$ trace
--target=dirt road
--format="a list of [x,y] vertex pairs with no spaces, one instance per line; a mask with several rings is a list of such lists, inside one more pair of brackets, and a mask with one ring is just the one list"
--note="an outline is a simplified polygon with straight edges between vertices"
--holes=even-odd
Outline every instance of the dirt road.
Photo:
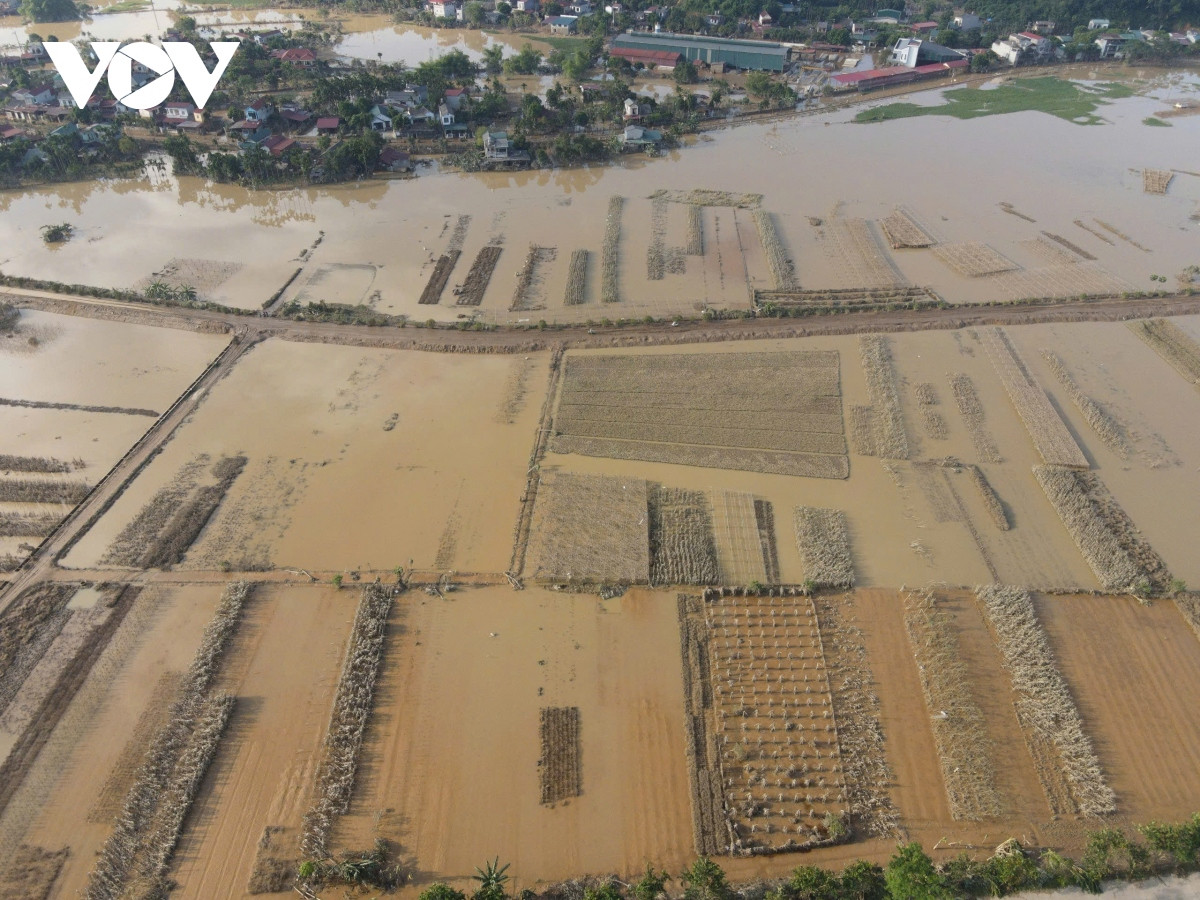
[[946,330],[969,327],[1059,322],[1120,321],[1142,318],[1200,314],[1200,295],[1182,294],[1140,299],[1065,300],[999,305],[963,305],[950,308],[857,312],[792,319],[677,320],[603,327],[579,325],[533,329],[499,329],[479,332],[440,328],[355,326],[240,315],[216,310],[185,309],[9,289],[0,299],[25,307],[59,313],[205,331],[225,329],[256,339],[276,337],[284,340],[382,348],[471,353],[516,353],[559,347],[566,349],[659,345],[865,333]]

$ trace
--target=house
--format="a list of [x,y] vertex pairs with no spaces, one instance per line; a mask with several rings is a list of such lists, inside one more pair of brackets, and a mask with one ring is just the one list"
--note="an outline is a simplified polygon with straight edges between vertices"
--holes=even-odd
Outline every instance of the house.
[[706,24],[711,27],[717,27],[725,23],[725,16],[713,13],[705,16],[704,19]]
[[56,95],[53,85],[48,83],[43,83],[25,88],[21,88],[12,92],[11,99],[22,105],[31,106],[44,106],[54,102]]
[[262,148],[268,151],[273,157],[278,158],[282,157],[288,150],[297,145],[297,142],[291,138],[276,134],[272,134],[266,140],[261,143]]
[[943,63],[965,58],[964,53],[918,38],[902,38],[898,39],[892,50],[890,58],[891,64],[911,68],[930,63]]
[[963,13],[953,16],[953,22],[956,28],[962,31],[981,28],[983,24],[983,20],[979,16],[972,13]]
[[934,32],[938,29],[938,23],[934,21],[926,21],[913,24],[909,27],[913,33],[922,36],[926,36]]
[[466,95],[466,88],[450,88],[445,91],[444,96],[444,105],[452,111],[456,112],[460,110]]
[[316,54],[313,50],[306,48],[290,48],[283,50],[273,50],[271,56],[285,63],[305,68],[313,68],[317,62]]
[[271,130],[265,126],[259,126],[256,130],[245,135],[239,143],[240,150],[248,150],[260,147],[272,136]]
[[78,134],[82,144],[86,146],[100,143],[114,133],[119,133],[119,128],[115,125],[103,123],[99,123],[87,126],[83,126],[78,129]]
[[78,127],[75,123],[71,122],[58,127],[49,132],[48,137],[53,138],[57,137],[64,138],[74,138],[78,132]]
[[452,0],[432,0],[427,4],[427,9],[437,18],[456,19],[458,14],[458,4]]
[[392,116],[386,112],[382,106],[377,104],[371,108],[369,113],[370,117],[370,128],[375,131],[388,131],[393,129],[393,123]]
[[516,5],[516,10],[533,14],[540,12],[541,8],[540,0],[517,0]]
[[412,166],[410,154],[389,146],[384,148],[379,154],[377,165],[379,169],[392,172],[411,172]]
[[192,103],[177,101],[167,101],[163,107],[163,118],[164,124],[173,125],[184,123],[196,124],[193,119],[196,108]]
[[441,103],[438,109],[438,120],[440,125],[444,128],[454,125],[455,121],[455,117],[454,113],[446,103]]
[[870,21],[879,24],[887,24],[896,25],[901,23],[905,17],[903,10],[889,9],[881,9],[876,12],[875,16],[871,17]]
[[1089,20],[1087,27],[1089,31],[1102,30],[1106,30],[1111,27],[1110,20],[1105,18],[1094,18]]
[[561,34],[565,35],[575,33],[577,29],[577,16],[560,15],[558,16],[547,17],[545,21],[549,26],[552,34]]
[[1099,50],[1099,55],[1101,59],[1112,58],[1121,58],[1123,55],[1122,51],[1126,42],[1124,38],[1119,35],[1111,33],[1101,34],[1094,42]]
[[26,133],[17,127],[9,125],[0,126],[0,143],[8,143],[25,137]]
[[485,159],[498,160],[507,160],[510,156],[510,144],[506,131],[488,131],[484,133],[483,142]]
[[774,23],[773,17],[766,10],[759,12],[758,21],[759,26],[765,28],[772,26]]
[[333,134],[337,132],[340,126],[340,117],[321,117],[317,119],[316,127],[319,134]]
[[253,40],[256,44],[263,45],[274,39],[284,37],[285,33],[279,29],[272,29],[265,31],[253,34]]
[[576,16],[582,16],[590,14],[593,8],[589,0],[571,0],[563,4],[565,10]]
[[274,107],[264,97],[259,97],[244,109],[245,116],[245,120],[253,122],[265,122],[274,111]]
[[625,127],[623,132],[620,136],[620,142],[623,149],[636,150],[656,150],[662,140],[662,133],[634,124],[630,124]]
[[627,122],[639,120],[644,113],[642,105],[632,98],[627,98],[624,102],[624,107],[623,120]]
[[297,107],[293,104],[280,107],[279,115],[283,120],[296,127],[301,127],[312,119],[312,114],[310,111]]
[[433,122],[437,119],[436,115],[424,106],[418,106],[408,111],[408,115],[411,121],[415,124],[419,123],[428,124]]
[[1055,29],[1055,22],[1047,20],[1037,20],[1030,26],[1030,30],[1042,35],[1052,35]]

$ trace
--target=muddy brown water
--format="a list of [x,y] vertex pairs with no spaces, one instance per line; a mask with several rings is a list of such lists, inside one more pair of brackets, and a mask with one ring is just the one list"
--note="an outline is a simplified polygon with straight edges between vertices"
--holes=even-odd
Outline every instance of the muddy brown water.
[[[366,304],[382,312],[451,321],[472,313],[454,305],[454,293],[482,246],[502,241],[504,249],[477,315],[494,323],[694,314],[705,304],[747,308],[750,290],[772,284],[751,214],[747,210],[704,209],[705,257],[687,257],[684,272],[649,282],[646,256],[652,237],[649,195],[658,188],[707,188],[763,193],[803,288],[852,287],[862,255],[847,243],[845,223],[864,220],[870,240],[884,252],[876,221],[902,205],[939,241],[985,243],[1022,268],[1030,283],[961,276],[928,249],[885,251],[884,259],[904,281],[931,286],[953,303],[1007,298],[1022,290],[1081,290],[1080,271],[1096,272],[1100,284],[1144,291],[1162,287],[1151,275],[1169,276],[1197,260],[1198,223],[1190,218],[1200,202],[1200,176],[1192,175],[1200,117],[1182,117],[1170,128],[1147,128],[1141,122],[1182,90],[1162,84],[1141,95],[1100,107],[1107,124],[1083,127],[1037,112],[963,120],[927,117],[869,125],[852,124],[850,111],[724,131],[659,160],[628,156],[614,166],[488,174],[449,174],[426,169],[414,180],[255,192],[157,173],[132,181],[84,183],[0,194],[0,237],[6,246],[5,273],[132,288],[176,258],[241,264],[237,273],[201,292],[218,303],[256,309],[296,271],[303,270],[284,297]],[[608,197],[626,196],[619,259],[622,303],[599,305],[600,250]],[[546,309],[510,313],[517,277],[530,243],[558,248],[557,261],[546,273]],[[417,299],[460,214],[471,215],[462,255],[439,306],[418,306]],[[567,267],[573,249],[596,250],[588,275],[588,303],[568,308],[563,303]],[[1043,230],[1063,237],[1098,259],[1054,268],[1032,248]],[[1165,197],[1142,192],[1142,168],[1180,169]],[[69,220],[79,231],[68,245],[52,250],[40,240],[40,225]],[[673,206],[667,223],[667,247],[682,241],[684,211]],[[370,274],[369,278],[330,277],[345,266]],[[1005,202],[1035,222],[1005,212]]]

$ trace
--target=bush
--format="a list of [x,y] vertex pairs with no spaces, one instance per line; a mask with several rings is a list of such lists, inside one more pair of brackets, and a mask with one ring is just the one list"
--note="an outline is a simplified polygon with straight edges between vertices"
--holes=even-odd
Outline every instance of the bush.
[[889,861],[885,873],[886,886],[893,900],[953,900],[955,895],[946,878],[936,870],[931,859],[923,850],[919,843],[914,842],[901,846]]
[[733,893],[729,886],[726,875],[721,866],[706,856],[700,856],[680,877],[685,886],[684,895],[685,900],[730,900]]
[[466,896],[464,892],[455,889],[443,883],[439,882],[430,886],[420,893],[418,900],[466,900]]

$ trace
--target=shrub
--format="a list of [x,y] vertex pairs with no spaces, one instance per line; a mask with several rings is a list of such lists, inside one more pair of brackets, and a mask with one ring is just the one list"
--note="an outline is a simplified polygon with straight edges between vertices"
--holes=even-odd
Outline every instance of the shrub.
[[901,845],[889,861],[885,873],[886,886],[893,900],[953,900],[954,893],[945,877],[936,870],[931,859],[923,850],[918,842]]

